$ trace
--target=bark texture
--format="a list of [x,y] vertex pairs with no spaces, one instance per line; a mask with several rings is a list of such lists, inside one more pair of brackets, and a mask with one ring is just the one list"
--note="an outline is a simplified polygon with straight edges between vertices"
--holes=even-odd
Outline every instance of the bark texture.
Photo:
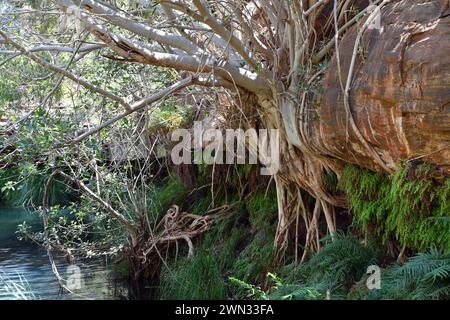
[[[357,126],[365,139],[380,156],[388,167],[394,170],[401,161],[410,160],[420,160],[438,165],[445,174],[450,174],[450,16],[449,1],[404,0],[390,2],[381,9],[381,29],[369,29],[365,32],[358,49],[349,99],[352,115]],[[335,55],[323,80],[324,94],[317,108],[312,111],[316,116],[311,127],[310,143],[318,148],[323,154],[378,171],[381,169],[358,139],[348,123],[349,116],[345,110],[343,93],[338,74],[337,60]],[[346,33],[340,44],[340,57],[343,81],[345,86],[357,34],[363,21]]]

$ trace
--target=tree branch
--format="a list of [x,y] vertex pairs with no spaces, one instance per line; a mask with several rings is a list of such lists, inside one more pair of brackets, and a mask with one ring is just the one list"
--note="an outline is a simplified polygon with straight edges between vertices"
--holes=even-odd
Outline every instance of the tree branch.
[[[33,52],[50,51],[58,52],[73,53],[75,50],[80,53],[83,52],[88,52],[100,49],[106,47],[106,45],[102,44],[88,44],[90,45],[85,45],[80,47],[79,50],[77,50],[71,47],[67,47],[59,45],[45,45],[34,47],[26,50],[29,52]],[[0,50],[0,54],[21,54],[21,52],[19,51],[14,51]]]
[[128,109],[130,108],[129,104],[119,97],[110,92],[103,89],[95,86],[91,84],[86,81],[79,78],[73,74],[68,71],[53,65],[40,58],[31,52],[30,52],[12,39],[2,31],[0,29],[0,35],[4,38],[7,43],[11,45],[18,50],[21,54],[26,56],[36,63],[40,65],[64,76],[68,78],[87,89],[97,93],[119,103],[121,105]]
[[[178,48],[190,54],[197,54],[202,53],[202,50],[196,45],[184,37],[153,28],[147,25],[135,21],[127,17],[121,13],[113,10],[95,1],[87,0],[80,1],[74,1],[88,11],[93,13],[113,24],[127,30],[148,40],[156,41],[156,42],[161,43],[173,48]],[[65,7],[70,6],[70,1],[61,0],[59,2],[64,4]]]
[[193,79],[190,75],[190,77],[183,79],[176,83],[162,90],[155,94],[141,100],[131,105],[129,109],[92,129],[80,135],[74,139],[66,143],[61,144],[56,146],[56,148],[73,145],[80,142],[90,136],[97,133],[103,129],[119,121],[130,114],[139,110],[166,97],[171,94],[181,89],[193,84]]
[[[83,23],[84,27],[102,41],[109,47],[124,58],[140,63],[172,68],[182,71],[188,71],[202,73],[214,72],[225,80],[231,81],[251,92],[266,93],[270,90],[269,83],[258,75],[246,70],[233,65],[229,62],[216,59],[209,55],[204,55],[200,56],[194,55],[186,55],[154,52],[146,48],[146,47],[119,35],[114,35],[109,32],[103,27],[97,24],[88,16],[81,12],[77,12],[77,17]],[[66,8],[73,6],[73,2],[69,0],[59,0],[65,3]]]

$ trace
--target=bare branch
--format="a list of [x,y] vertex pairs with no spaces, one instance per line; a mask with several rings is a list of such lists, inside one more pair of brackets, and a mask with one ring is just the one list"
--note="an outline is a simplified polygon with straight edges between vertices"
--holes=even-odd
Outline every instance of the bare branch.
[[90,136],[97,133],[103,129],[119,121],[130,114],[139,110],[166,97],[171,94],[194,83],[192,77],[188,77],[164,89],[153,95],[143,99],[133,104],[129,109],[92,129],[80,135],[74,139],[66,143],[61,144],[57,146],[57,148],[66,146],[73,145],[80,142]]
[[[115,11],[95,1],[88,0],[74,1],[88,11],[97,15],[111,23],[149,40],[161,43],[173,48],[178,48],[190,54],[201,54],[202,50],[196,45],[184,37],[153,28],[147,25],[135,21],[127,17],[123,14],[117,11]],[[70,6],[72,1],[63,1],[58,1],[65,6]]]
[[[85,28],[93,34],[121,56],[129,60],[146,64],[173,68],[177,70],[204,73],[208,73],[213,71],[219,76],[226,80],[234,82],[238,85],[252,92],[269,92],[268,82],[256,74],[244,69],[238,67],[226,61],[221,61],[209,55],[204,55],[200,56],[194,55],[188,55],[154,52],[150,50],[145,46],[121,36],[112,34],[103,27],[97,24],[88,16],[82,12],[78,12],[77,16],[83,24]],[[68,6],[73,2],[69,0],[60,0]]]
[[[85,45],[80,47],[78,51],[75,48],[58,45],[44,45],[31,48],[27,49],[28,52],[33,52],[50,51],[59,52],[72,53],[76,51],[80,53],[83,52],[89,52],[97,50],[106,47],[106,45],[102,44],[88,44],[90,45]],[[22,52],[18,51],[14,51],[0,50],[0,54],[19,54]]]

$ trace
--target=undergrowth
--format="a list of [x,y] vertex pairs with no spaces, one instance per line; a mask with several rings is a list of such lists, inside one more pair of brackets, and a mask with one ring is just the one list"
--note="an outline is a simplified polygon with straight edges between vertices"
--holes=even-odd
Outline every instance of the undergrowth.
[[230,281],[244,292],[240,297],[253,299],[300,300],[349,299],[378,300],[383,299],[394,300],[450,299],[450,255],[434,248],[410,258],[403,264],[395,264],[382,269],[380,273],[380,288],[369,290],[366,284],[368,278],[367,267],[377,263],[377,250],[370,246],[364,246],[352,235],[345,236],[341,234],[336,241],[327,245],[308,262],[298,265],[292,264],[278,270],[280,275],[268,274],[273,286],[265,290],[258,286],[232,277]]
[[[450,250],[450,223],[446,220],[437,218],[450,216],[450,178],[439,184],[427,178],[408,179],[408,165],[391,176],[348,165],[344,170],[341,184],[345,191],[353,214],[355,224],[367,230],[369,224],[375,227],[375,233],[385,241],[393,234],[397,237],[401,244],[417,250],[425,250],[435,246],[444,250]],[[424,165],[417,170],[423,174],[431,168]]]
[[372,300],[381,299],[421,300],[450,299],[450,254],[441,251],[435,248],[426,251],[410,258],[403,264],[395,264],[386,268],[381,271],[381,282],[380,289],[374,290],[368,290],[365,284],[365,277],[355,286],[355,290],[348,297],[355,299],[368,299]]
[[[0,193],[1,197],[0,202],[3,204],[17,207],[21,206],[25,207],[32,206],[38,206],[42,205],[44,188],[50,173],[38,170],[32,165],[21,167],[3,169],[0,173]],[[50,185],[49,191],[50,205],[64,204],[68,203],[73,197],[73,192],[61,179],[55,178]]]
[[[324,246],[319,252],[314,254],[307,262],[300,264],[291,264],[284,267],[279,270],[281,279],[283,279],[270,296],[273,299],[325,299],[328,291],[330,299],[343,299],[347,292],[354,282],[360,279],[366,271],[368,266],[376,263],[378,253],[373,245],[364,246],[357,238],[352,235],[346,235],[342,233],[337,233],[334,241]],[[329,240],[324,237],[324,241]]]
[[[215,223],[204,237],[198,239],[194,255],[191,259],[183,258],[174,259],[168,264],[171,271],[165,270],[162,274],[160,293],[161,299],[218,299],[235,298],[242,294],[242,290],[231,284],[228,278],[233,276],[250,282],[262,282],[270,270],[273,260],[274,219],[276,215],[276,202],[273,197],[275,194],[273,190],[266,195],[263,190],[257,190],[247,201],[243,201],[236,204],[235,210],[224,218]],[[193,209],[197,214],[201,213],[207,205],[201,200]],[[217,199],[224,199],[220,195]]]

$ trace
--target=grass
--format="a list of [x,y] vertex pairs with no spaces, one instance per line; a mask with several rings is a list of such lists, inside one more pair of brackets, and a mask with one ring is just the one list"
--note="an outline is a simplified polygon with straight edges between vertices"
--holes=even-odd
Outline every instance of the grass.
[[[29,171],[19,170],[16,168],[11,168],[5,169],[0,173],[0,182],[1,200],[3,204],[18,207],[38,206],[42,205],[44,188],[48,178],[49,174],[35,170]],[[73,193],[66,185],[64,182],[59,179],[55,178],[50,185],[49,193],[50,201],[50,205],[64,204],[69,202],[72,197]]]
[[[169,263],[171,271],[163,270],[161,279],[160,294],[160,299],[225,299],[238,296],[242,291],[235,286],[231,286],[229,276],[246,281],[264,281],[267,272],[271,270],[273,259],[273,242],[276,213],[276,201],[272,198],[276,195],[272,191],[267,195],[262,191],[257,191],[245,202],[238,203],[234,212],[216,223],[212,227],[201,239],[197,239],[197,243],[194,256],[190,259],[185,258],[173,260]],[[205,197],[206,200],[197,202],[193,209],[198,215],[205,208],[210,197]],[[215,199],[224,199],[219,194]]]
[[33,292],[27,280],[21,275],[17,273],[17,279],[15,280],[12,279],[5,274],[0,273],[0,290],[5,291],[12,295],[17,300],[36,300],[37,298]]
[[198,249],[194,257],[190,259],[184,258],[174,264],[172,270],[164,270],[161,281],[160,294],[160,299],[186,299],[190,300],[223,299],[227,298],[226,288],[222,273],[221,263],[206,245]]

